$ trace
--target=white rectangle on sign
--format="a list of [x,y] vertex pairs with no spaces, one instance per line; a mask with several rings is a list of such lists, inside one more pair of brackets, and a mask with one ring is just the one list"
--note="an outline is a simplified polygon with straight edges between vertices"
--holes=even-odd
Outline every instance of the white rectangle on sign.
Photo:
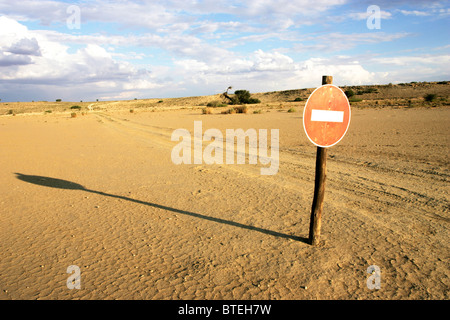
[[312,109],[311,114],[311,121],[332,122],[343,122],[344,118],[344,111],[338,111],[322,110]]

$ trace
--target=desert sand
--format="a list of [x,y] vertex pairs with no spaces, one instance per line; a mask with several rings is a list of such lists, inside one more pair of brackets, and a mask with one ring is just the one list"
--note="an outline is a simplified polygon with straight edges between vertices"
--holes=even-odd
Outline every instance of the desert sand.
[[[296,112],[287,112],[287,107],[265,108],[258,114],[221,114],[218,107],[212,114],[202,115],[201,109],[183,106],[131,111],[128,106],[90,111],[71,119],[70,111],[49,113],[39,112],[0,116],[0,299],[377,299],[449,299],[449,222],[449,186],[450,110],[447,106],[405,108],[384,106],[352,109],[350,128],[342,141],[328,150],[326,190],[322,224],[321,246],[313,247],[307,242],[314,183],[315,149],[303,131],[301,105],[297,106]],[[173,130],[184,127],[192,132],[194,120],[202,120],[203,129],[216,128],[222,131],[233,128],[279,129],[280,165],[277,175],[261,176],[261,164],[210,165],[204,164],[176,165],[171,162],[171,150],[177,143],[170,140]],[[73,264],[81,270],[81,289],[68,289],[66,282],[70,275],[66,271]],[[381,272],[381,289],[369,290],[367,267],[377,265]]]

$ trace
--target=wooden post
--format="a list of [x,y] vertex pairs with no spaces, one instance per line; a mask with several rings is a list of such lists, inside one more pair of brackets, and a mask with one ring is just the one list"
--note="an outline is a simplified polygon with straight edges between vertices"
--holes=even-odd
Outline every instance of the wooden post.
[[[315,181],[314,194],[311,212],[310,224],[309,237],[309,241],[311,245],[316,246],[319,244],[320,238],[321,221],[324,197],[325,193],[326,172],[326,168],[327,148],[317,147],[316,161],[315,176]],[[332,84],[333,76],[322,76],[322,85],[327,84]]]

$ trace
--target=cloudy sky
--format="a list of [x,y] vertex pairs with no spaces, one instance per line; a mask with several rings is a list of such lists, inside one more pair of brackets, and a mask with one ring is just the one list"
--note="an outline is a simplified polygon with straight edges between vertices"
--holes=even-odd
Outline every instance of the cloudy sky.
[[66,101],[112,100],[142,98],[156,98],[207,95],[224,92],[228,86],[253,92],[275,91],[319,86],[322,75],[333,75],[335,85],[382,84],[416,81],[433,81],[450,80],[450,1],[410,0],[251,0],[247,1],[223,0],[177,0],[157,1],[105,0],[83,1],[25,0],[18,1],[0,0],[0,100],[7,101],[53,100],[60,98]]

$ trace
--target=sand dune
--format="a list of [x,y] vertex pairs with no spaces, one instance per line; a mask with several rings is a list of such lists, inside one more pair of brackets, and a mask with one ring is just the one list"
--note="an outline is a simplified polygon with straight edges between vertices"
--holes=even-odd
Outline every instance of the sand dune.
[[[0,176],[2,183],[0,187],[0,299],[449,299],[449,133],[450,108],[354,109],[349,130],[345,138],[328,152],[328,173],[322,227],[322,246],[313,248],[306,242],[313,191],[315,148],[303,133],[301,112],[290,113],[269,109],[261,114],[203,115],[197,109],[179,109],[162,112],[96,111],[72,119],[68,113],[8,116],[0,117]],[[174,129],[185,128],[192,132],[194,120],[202,120],[203,129],[216,128],[222,131],[232,128],[280,129],[280,166],[277,175],[261,176],[260,164],[228,165],[173,165],[170,153],[175,144],[170,138]],[[369,290],[366,284],[369,265],[378,265],[381,271],[381,290]],[[69,290],[66,285],[69,265],[78,265],[81,271],[81,289]]]

